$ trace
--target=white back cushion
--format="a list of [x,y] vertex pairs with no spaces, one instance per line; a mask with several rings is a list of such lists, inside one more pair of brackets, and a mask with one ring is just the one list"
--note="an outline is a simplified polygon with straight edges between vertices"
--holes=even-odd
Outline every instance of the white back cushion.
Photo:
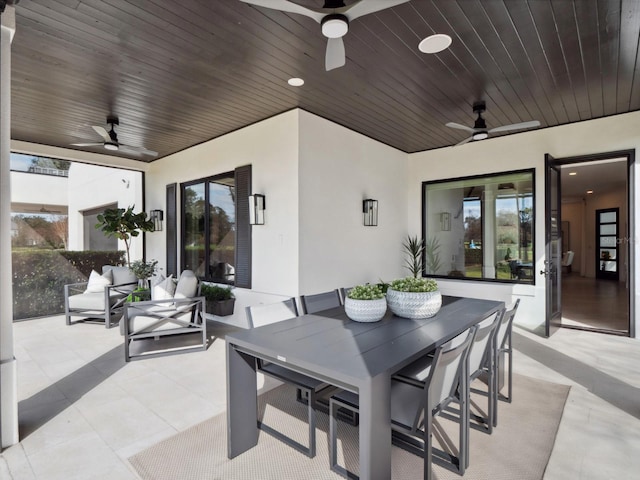
[[90,275],[85,293],[97,293],[104,292],[105,287],[113,284],[113,276],[111,270],[106,271],[105,273],[101,275],[93,269]]
[[153,285],[151,292],[151,300],[173,300],[176,287],[171,274],[169,277]]
[[196,296],[198,289],[198,280],[196,276],[193,271],[189,270],[184,270],[181,274],[176,287],[175,291],[174,298],[177,299],[191,298]]

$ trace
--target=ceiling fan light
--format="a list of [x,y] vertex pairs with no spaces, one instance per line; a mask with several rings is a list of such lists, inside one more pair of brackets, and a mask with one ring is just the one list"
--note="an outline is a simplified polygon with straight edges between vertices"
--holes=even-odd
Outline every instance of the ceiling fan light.
[[104,148],[108,150],[115,151],[119,150],[118,149],[118,144],[110,142],[105,142],[104,144]]
[[472,137],[474,141],[475,140],[483,140],[489,137],[487,132],[476,132],[478,133],[474,133]]
[[348,19],[344,15],[336,14],[331,14],[323,18],[321,26],[323,35],[328,38],[339,38],[344,36],[348,31],[349,26]]
[[448,35],[444,34],[435,34],[425,38],[419,43],[418,47],[421,52],[431,54],[438,53],[446,49],[450,46],[452,42],[452,38]]

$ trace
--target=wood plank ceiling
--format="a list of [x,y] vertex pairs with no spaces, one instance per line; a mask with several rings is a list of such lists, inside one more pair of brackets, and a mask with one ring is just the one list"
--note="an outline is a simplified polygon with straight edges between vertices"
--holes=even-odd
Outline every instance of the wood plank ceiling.
[[[106,125],[107,114],[119,116],[119,142],[160,152],[157,159],[285,111],[299,107],[406,152],[415,152],[453,145],[466,137],[466,132],[445,127],[447,121],[473,126],[473,101],[487,101],[485,117],[488,127],[539,119],[543,128],[638,110],[640,106],[639,46],[640,30],[640,0],[416,0],[354,20],[345,38],[347,66],[327,72],[323,69],[326,40],[316,22],[306,17],[248,5],[237,0],[147,0],[21,0],[16,7],[17,28],[12,57],[12,139],[69,148],[71,143],[100,141],[90,125]],[[418,41],[432,33],[446,33],[454,39],[450,48],[440,54],[426,55],[417,50]],[[297,89],[286,84],[289,77],[303,77],[305,85]],[[297,0],[301,5],[322,7],[322,0]],[[150,156],[115,154],[143,161],[152,161]],[[103,152],[102,146],[83,150]]]

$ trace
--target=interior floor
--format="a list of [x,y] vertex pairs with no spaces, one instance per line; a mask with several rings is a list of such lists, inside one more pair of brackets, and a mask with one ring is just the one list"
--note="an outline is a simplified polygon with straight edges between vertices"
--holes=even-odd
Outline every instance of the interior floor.
[[628,291],[624,282],[605,280],[583,277],[578,274],[562,274],[562,325],[564,326],[611,331],[612,333],[625,334],[629,333]]

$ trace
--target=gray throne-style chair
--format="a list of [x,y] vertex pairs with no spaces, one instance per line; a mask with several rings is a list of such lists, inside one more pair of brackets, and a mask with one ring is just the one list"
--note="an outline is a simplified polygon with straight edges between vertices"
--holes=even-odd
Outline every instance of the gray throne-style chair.
[[[195,351],[207,350],[205,308],[205,298],[200,295],[200,286],[197,276],[190,270],[184,270],[176,285],[171,276],[151,288],[152,301],[128,302],[124,304],[124,314],[120,326],[121,333],[124,337],[125,362],[135,359]],[[176,344],[164,344],[156,345],[151,343],[170,336],[176,336]],[[138,345],[142,348],[144,344],[153,348],[134,353],[132,346]],[[186,341],[185,335],[198,339],[197,343]],[[179,335],[184,341],[178,345]]]
[[[123,313],[123,308],[127,297],[135,288],[137,284],[137,278],[128,267],[120,266],[103,266],[101,275],[93,270],[87,282],[64,285],[65,320],[67,325],[89,320],[104,322],[106,328],[110,328],[117,324]],[[74,316],[81,319],[73,321]]]

